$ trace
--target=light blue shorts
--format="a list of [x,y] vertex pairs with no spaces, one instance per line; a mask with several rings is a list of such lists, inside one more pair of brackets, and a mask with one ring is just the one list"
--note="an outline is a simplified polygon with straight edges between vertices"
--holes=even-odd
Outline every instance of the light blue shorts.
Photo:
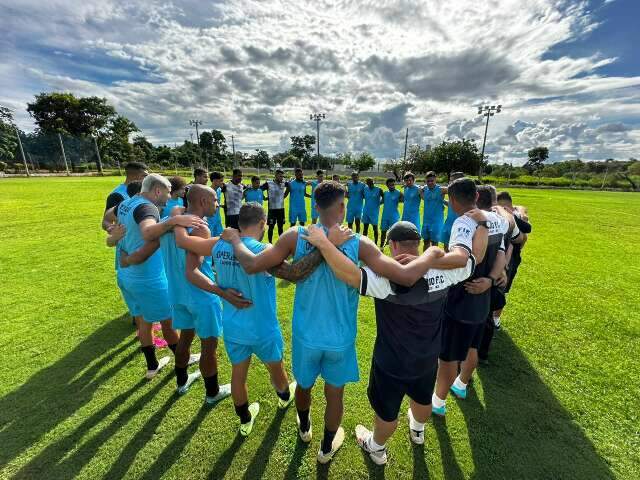
[[374,225],[378,225],[379,216],[379,212],[368,212],[365,210],[364,212],[363,210],[362,221],[365,224]]
[[443,223],[438,221],[432,222],[426,221],[423,226],[421,234],[423,239],[431,241],[437,243],[441,242]]
[[181,330],[193,329],[201,339],[214,338],[219,338],[222,334],[222,306],[220,300],[216,298],[210,302],[196,303],[188,305],[180,304],[172,306],[173,328]]
[[234,342],[225,339],[224,343],[226,352],[230,362],[233,365],[240,363],[255,355],[264,363],[277,362],[283,360],[284,346],[282,336],[280,335],[255,345],[247,345]]
[[357,206],[350,208],[348,203],[347,206],[346,219],[347,223],[351,223],[356,219],[361,219],[362,215],[362,207],[361,205],[359,209]]
[[291,209],[289,212],[289,222],[290,224],[301,223],[306,223],[307,219],[307,214],[306,209],[302,210],[298,209]]
[[413,213],[406,213],[406,215],[403,211],[402,220],[404,221],[408,221],[414,224],[418,230],[419,232],[420,230],[421,223],[420,220],[420,216],[419,212]]
[[132,316],[142,316],[145,322],[152,323],[171,319],[171,311],[168,299],[168,290],[166,278],[163,277],[156,279],[146,281],[123,279],[118,276],[118,285],[120,289],[124,300]]
[[384,215],[382,218],[381,223],[381,230],[386,231],[390,229],[392,225],[399,221],[399,215],[396,215],[387,219]]
[[292,364],[294,377],[301,388],[307,389],[313,386],[318,376],[322,377],[326,383],[336,387],[343,387],[346,383],[359,381],[359,373],[355,343],[342,351],[333,351],[317,349],[305,346],[294,338],[292,342]]

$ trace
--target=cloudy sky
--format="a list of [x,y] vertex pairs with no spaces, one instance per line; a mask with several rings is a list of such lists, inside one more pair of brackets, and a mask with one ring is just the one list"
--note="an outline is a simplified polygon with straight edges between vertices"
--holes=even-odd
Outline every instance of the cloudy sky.
[[54,90],[106,97],[124,116],[131,117],[153,143],[182,143],[189,135],[188,119],[199,118],[206,129],[217,128],[234,137],[242,150],[261,148],[274,152],[284,149],[291,134],[315,134],[315,124],[309,121],[310,112],[324,112],[327,116],[321,127],[321,152],[368,151],[383,159],[396,156],[403,150],[404,128],[409,127],[409,142],[423,145],[460,137],[483,139],[483,119],[477,115],[477,104],[503,104],[503,112],[491,119],[487,144],[490,161],[522,163],[529,147],[547,145],[554,160],[640,157],[640,34],[637,25],[639,0],[488,0],[460,1],[390,0],[187,1],[47,0],[0,0],[0,103],[14,109],[18,125],[27,131],[35,128],[24,108],[37,92]]

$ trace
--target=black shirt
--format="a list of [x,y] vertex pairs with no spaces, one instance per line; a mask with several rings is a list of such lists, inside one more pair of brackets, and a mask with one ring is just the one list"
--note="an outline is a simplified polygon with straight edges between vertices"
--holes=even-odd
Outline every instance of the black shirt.
[[112,192],[107,196],[105,211],[116,206],[124,200],[124,198],[121,193],[116,192]]
[[[154,205],[146,202],[139,205],[134,209],[133,214],[134,219],[137,224],[141,223],[144,219],[148,218],[152,218],[159,222],[160,218],[159,212],[158,208]],[[117,216],[119,203],[114,210],[115,215]]]

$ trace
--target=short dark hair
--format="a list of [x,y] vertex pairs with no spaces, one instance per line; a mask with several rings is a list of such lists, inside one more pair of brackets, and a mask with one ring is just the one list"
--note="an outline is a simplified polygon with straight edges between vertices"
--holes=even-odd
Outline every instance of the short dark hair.
[[148,169],[147,165],[141,162],[133,161],[132,162],[128,162],[125,166],[125,172],[141,171],[145,171]]
[[476,199],[477,188],[474,181],[469,178],[464,177],[455,180],[448,186],[448,195],[463,205],[470,205],[474,203]]
[[487,209],[491,208],[493,204],[492,199],[492,189],[490,185],[481,185],[477,187],[478,196],[477,203],[478,208]]
[[252,182],[256,180],[260,181],[260,177],[256,175],[253,175],[251,178],[251,180]]
[[428,173],[427,171],[426,178],[433,178],[437,177],[436,173],[433,171],[429,171]]
[[411,172],[406,172],[403,177],[403,180],[408,180],[406,179],[413,178],[415,181],[415,175]]
[[203,168],[199,167],[195,167],[197,168],[194,168],[193,173],[194,178],[202,175],[206,175],[207,173],[207,171]]
[[284,175],[284,171],[280,169],[277,169],[275,172],[275,174],[280,174]]
[[209,177],[212,182],[215,180],[219,180],[224,178],[224,174],[218,171],[214,171],[210,173]]
[[343,199],[345,195],[345,191],[343,185],[335,181],[334,180],[323,182],[317,186],[314,192],[314,198],[317,206],[321,209],[325,209],[330,207],[339,200]]
[[302,173],[303,172],[302,168],[298,167],[297,167],[294,169],[294,173],[298,173],[298,172]]
[[320,169],[316,171],[316,175],[324,175],[324,171]]
[[387,178],[387,181],[386,179],[385,183],[387,186],[391,183],[395,183],[395,179],[393,178]]
[[508,191],[502,191],[497,194],[497,200],[498,202],[505,201],[511,204],[512,202],[512,198]]
[[241,229],[248,228],[258,224],[262,220],[266,219],[266,215],[262,206],[255,202],[249,202],[243,204],[240,209],[239,214],[238,224]]
[[169,177],[169,181],[171,184],[171,191],[174,192],[186,186],[186,181],[181,177],[179,176]]
[[132,197],[140,193],[142,186],[142,182],[138,181],[134,181],[136,182],[130,182],[127,186],[127,196]]
[[351,176],[359,176],[359,172],[357,171],[352,171]]
[[452,181],[457,179],[465,177],[465,173],[460,171],[457,171],[450,174],[450,178]]
[[238,168],[234,168],[236,169],[233,169],[232,174],[234,176],[242,174],[242,170]]

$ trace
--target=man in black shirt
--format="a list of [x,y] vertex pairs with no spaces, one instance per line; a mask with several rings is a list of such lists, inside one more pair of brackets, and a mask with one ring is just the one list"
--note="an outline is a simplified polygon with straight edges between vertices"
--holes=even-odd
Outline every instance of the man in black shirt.
[[[138,162],[128,162],[125,167],[125,173],[126,175],[125,182],[117,186],[108,196],[106,200],[105,211],[109,210],[131,196],[127,194],[127,185],[133,182],[140,182],[147,176],[147,167],[144,163]],[[103,217],[102,229],[108,231],[112,226],[112,224],[106,223]]]

